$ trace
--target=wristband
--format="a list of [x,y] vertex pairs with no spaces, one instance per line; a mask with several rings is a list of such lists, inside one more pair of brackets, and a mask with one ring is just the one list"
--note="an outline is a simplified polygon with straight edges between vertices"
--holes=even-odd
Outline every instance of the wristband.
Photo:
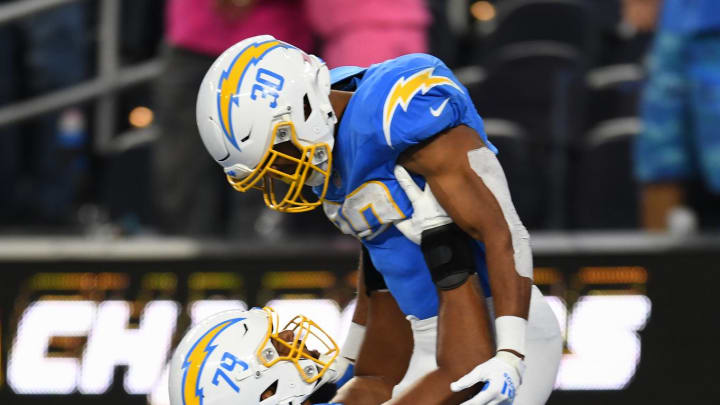
[[[343,384],[353,376],[354,372],[354,365],[359,353],[364,338],[366,327],[362,325],[352,322],[348,330],[348,333],[340,353],[331,366],[332,373],[326,373],[324,379],[328,382],[332,382],[339,386]],[[320,361],[328,361],[332,358],[328,355],[320,355]]]
[[520,354],[525,355],[525,345],[527,324],[527,320],[516,316],[502,316],[495,319],[495,327],[497,350],[505,349],[508,350],[512,350]]
[[517,382],[522,383],[523,376],[526,368],[526,366],[523,360],[511,353],[504,351],[499,351],[495,357],[505,362],[511,366],[515,368],[518,373],[519,381]]
[[341,350],[341,356],[346,358],[354,363],[358,356],[363,342],[366,329],[366,326],[353,322],[350,325],[347,336]]

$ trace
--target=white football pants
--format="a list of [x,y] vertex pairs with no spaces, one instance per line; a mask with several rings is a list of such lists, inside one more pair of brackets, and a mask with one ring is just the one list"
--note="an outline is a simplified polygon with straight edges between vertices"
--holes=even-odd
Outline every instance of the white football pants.
[[[537,287],[533,285],[532,290],[526,340],[525,372],[513,404],[518,405],[544,405],[552,392],[562,354],[562,345],[563,341],[557,319]],[[393,397],[426,374],[437,368],[436,357],[437,323],[437,317],[420,320],[412,316],[408,318],[412,326],[414,341],[414,348],[407,372],[402,381],[393,389]],[[494,319],[494,313],[492,299],[488,297],[487,301],[490,319]]]

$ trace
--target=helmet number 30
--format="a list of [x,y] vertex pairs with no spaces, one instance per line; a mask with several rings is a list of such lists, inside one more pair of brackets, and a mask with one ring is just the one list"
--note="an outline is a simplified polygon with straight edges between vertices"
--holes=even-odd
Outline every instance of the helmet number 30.
[[277,108],[277,100],[279,96],[279,91],[283,89],[284,79],[281,75],[266,69],[260,68],[257,72],[255,83],[252,88],[250,96],[251,100],[257,100],[258,94],[262,99],[271,98],[270,106],[272,108]]
[[[222,363],[220,363],[220,367],[218,367],[212,380],[213,385],[217,385],[220,383],[219,378],[224,379],[227,383],[235,392],[239,392],[239,388],[228,376],[222,369],[224,369],[230,372],[233,371],[236,365],[240,365],[245,371],[249,367],[247,363],[243,361],[238,359],[229,352],[225,352],[222,358]],[[229,362],[225,363],[227,359]]]

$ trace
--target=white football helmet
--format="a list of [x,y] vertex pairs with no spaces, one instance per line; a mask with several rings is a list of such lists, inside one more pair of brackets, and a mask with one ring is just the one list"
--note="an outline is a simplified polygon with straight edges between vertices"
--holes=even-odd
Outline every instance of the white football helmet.
[[[254,308],[248,311],[236,310],[224,311],[209,317],[190,329],[180,342],[171,360],[169,390],[171,405],[253,405],[299,405],[311,394],[326,382],[331,380],[336,372],[331,366],[339,353],[338,348],[333,339],[314,323],[303,316],[296,316],[283,330],[292,330],[294,334],[293,342],[288,342],[278,337],[277,314],[270,308]],[[317,359],[306,349],[305,343],[319,345],[324,353]]]
[[[282,212],[306,212],[321,204],[326,192],[330,176],[334,130],[337,119],[329,99],[330,87],[329,70],[323,61],[269,35],[263,35],[246,39],[232,46],[217,58],[203,79],[197,99],[196,116],[199,131],[206,149],[223,168],[231,185],[237,190],[243,192],[253,188],[262,189],[267,206]],[[303,185],[319,187],[319,200],[311,201],[302,195]],[[279,170],[277,164],[292,162],[294,169]],[[292,149],[276,147],[281,144],[292,145]],[[288,185],[279,187],[278,180]]]

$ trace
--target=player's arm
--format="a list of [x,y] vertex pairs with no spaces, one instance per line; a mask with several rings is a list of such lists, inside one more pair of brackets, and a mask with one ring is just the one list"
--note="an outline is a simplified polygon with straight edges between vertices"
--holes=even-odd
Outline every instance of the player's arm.
[[370,260],[367,250],[363,246],[358,279],[358,301],[352,322],[365,325],[365,335],[355,364],[354,377],[340,388],[333,401],[347,405],[377,405],[390,399],[393,387],[401,380],[407,369],[413,346],[410,325],[387,288],[382,277]]
[[529,252],[519,252],[524,246],[513,246],[527,241],[527,233],[518,219],[505,217],[517,216],[511,202],[502,197],[510,197],[505,184],[484,184],[493,181],[492,174],[486,176],[492,163],[482,161],[486,159],[493,159],[494,155],[486,148],[478,134],[468,126],[458,126],[436,136],[427,142],[409,150],[403,155],[400,163],[410,171],[422,175],[429,184],[436,199],[458,226],[472,237],[484,242],[496,316],[511,315],[527,319],[528,314],[531,284],[531,269],[520,269],[519,266],[526,266],[531,258],[527,256]]
[[[520,221],[512,204],[504,175],[495,155],[484,145],[479,135],[470,127],[458,126],[439,134],[422,144],[407,150],[401,157],[399,163],[409,170],[425,177],[437,201],[459,227],[473,238],[483,242],[486,249],[486,258],[495,308],[498,357],[518,370],[518,379],[522,375],[525,331],[529,306],[532,271],[532,260],[527,232]],[[427,239],[435,230],[428,230],[423,233],[423,245]],[[452,225],[446,225],[443,233],[451,230]],[[453,284],[458,284],[458,278],[450,278]],[[470,380],[464,378],[462,386]]]
[[476,276],[470,276],[466,282],[452,290],[438,290],[439,301],[437,339],[437,368],[424,376],[384,405],[413,405],[460,404],[478,391],[481,387],[474,387],[461,392],[452,392],[450,388],[451,383],[461,377],[478,364],[491,358],[494,350],[489,330],[489,321],[483,295]]
[[366,248],[363,248],[359,257],[357,291],[356,303],[352,320],[340,353],[332,368],[335,372],[329,381],[335,384],[339,389],[353,377],[355,365],[357,359],[366,333],[366,329],[368,308],[368,297],[366,293],[366,288],[363,275],[363,263],[368,260]]
[[[372,264],[366,250],[364,252],[358,286],[360,295],[353,322],[366,322],[366,332],[361,351],[356,364],[354,377],[340,389],[333,401],[347,405],[376,405],[390,400],[394,388],[405,375],[413,349],[412,332],[405,317],[387,288],[382,277]],[[458,378],[480,361],[491,358],[493,349],[487,326],[488,320],[482,295],[477,283],[468,283],[454,291],[440,294],[439,342],[453,342],[442,345],[438,357],[438,369],[425,376],[406,391],[394,398],[390,403],[415,405],[449,403],[458,403],[468,397],[468,392],[454,393],[449,388],[451,382]],[[472,303],[472,308],[468,309],[468,303]]]

